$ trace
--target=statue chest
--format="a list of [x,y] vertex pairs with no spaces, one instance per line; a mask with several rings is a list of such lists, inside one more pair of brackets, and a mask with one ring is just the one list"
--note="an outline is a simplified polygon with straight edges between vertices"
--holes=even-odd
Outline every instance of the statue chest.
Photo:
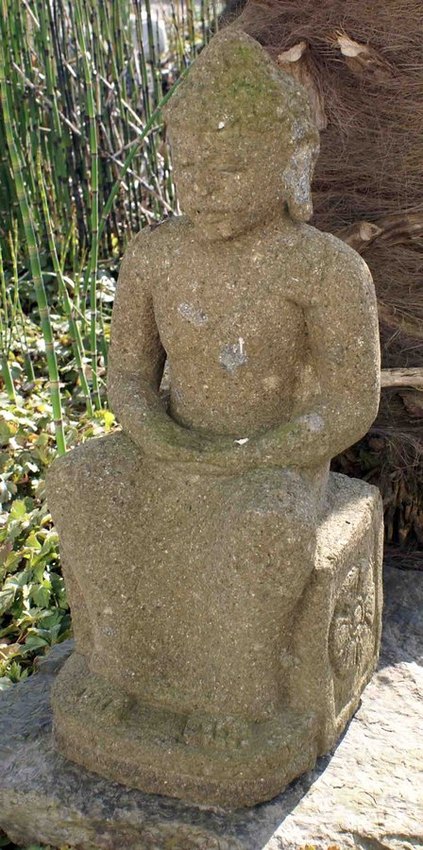
[[283,271],[279,279],[266,273],[266,267],[258,267],[252,262],[222,262],[224,257],[197,267],[192,263],[175,263],[167,279],[156,289],[154,301],[155,316],[161,339],[170,359],[179,359],[189,352],[189,357],[201,361],[205,358],[209,369],[215,367],[233,374],[243,365],[254,372],[267,366],[270,359],[274,358],[279,361],[279,369],[288,369],[297,361],[304,332],[304,317],[301,309],[288,298],[285,290]]

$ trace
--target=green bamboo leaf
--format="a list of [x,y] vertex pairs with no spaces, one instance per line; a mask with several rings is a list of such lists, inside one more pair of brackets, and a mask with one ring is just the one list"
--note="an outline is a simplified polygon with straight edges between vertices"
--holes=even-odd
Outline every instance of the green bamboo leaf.
[[27,517],[27,507],[24,500],[15,499],[10,511],[10,515],[11,519],[21,520]]
[[45,638],[37,635],[29,634],[25,640],[25,647],[28,651],[32,651],[43,648],[49,646],[49,641]]
[[5,614],[10,608],[14,602],[16,594],[16,588],[9,586],[0,591],[0,615]]
[[44,586],[39,586],[34,588],[31,592],[31,598],[36,606],[40,608],[48,608],[51,596],[51,592],[49,588]]

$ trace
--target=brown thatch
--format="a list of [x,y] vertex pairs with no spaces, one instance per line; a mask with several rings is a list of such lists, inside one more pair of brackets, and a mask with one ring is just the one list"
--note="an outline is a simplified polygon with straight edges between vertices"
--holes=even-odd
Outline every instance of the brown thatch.
[[[315,214],[313,223],[321,229],[337,233],[363,254],[373,273],[379,300],[384,367],[423,367],[423,0],[247,0],[245,7],[235,3],[228,21],[241,11],[237,24],[263,44],[278,64],[306,84],[321,133],[321,151],[314,184]],[[401,387],[384,389],[379,417],[368,437],[338,461],[338,467],[378,482],[385,499],[387,540],[414,548],[423,546],[423,388]]]

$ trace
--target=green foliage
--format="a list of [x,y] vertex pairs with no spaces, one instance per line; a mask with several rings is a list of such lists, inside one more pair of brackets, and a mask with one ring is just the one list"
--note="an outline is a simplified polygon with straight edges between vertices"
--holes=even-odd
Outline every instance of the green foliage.
[[[54,530],[45,500],[45,474],[48,466],[56,454],[51,404],[46,379],[38,379],[23,395],[18,392],[16,404],[12,404],[4,391],[0,395],[0,689],[27,676],[38,657],[54,644],[63,640],[70,635],[70,620],[64,585],[60,570],[57,534]],[[65,423],[65,433],[70,444],[104,433],[114,427],[114,417],[108,410],[97,411],[93,417],[79,416],[72,402],[72,386],[68,384]]]
[[[17,403],[13,359],[16,351],[25,352],[24,368],[30,381],[35,368],[25,331],[28,315],[42,328],[43,376],[47,370],[57,449],[62,453],[66,450],[66,427],[63,410],[63,365],[57,329],[72,353],[72,367],[78,374],[77,389],[88,415],[105,406],[104,375],[108,358],[107,307],[104,281],[110,281],[121,252],[133,232],[173,212],[177,208],[169,154],[163,134],[161,110],[202,43],[208,38],[217,10],[217,3],[205,1],[196,9],[193,0],[182,0],[170,8],[167,21],[170,49],[165,56],[158,54],[151,3],[140,0],[36,0],[16,5],[15,0],[0,0],[0,148],[0,376],[10,402]],[[146,26],[148,31],[148,51],[142,34]]]
[[[192,60],[213,26],[218,4],[205,0],[199,5],[192,0],[179,0],[168,8],[167,25],[170,50],[160,56],[157,48],[156,19],[148,0],[34,0],[30,3],[0,0],[0,33],[2,41],[5,83],[0,114],[0,138],[9,133],[18,151],[3,147],[0,163],[0,235],[2,239],[13,225],[18,198],[17,172],[21,174],[42,255],[48,255],[46,229],[36,168],[39,160],[49,202],[59,257],[69,265],[88,254],[87,284],[95,270],[97,254],[102,258],[121,251],[131,233],[171,212],[175,202],[168,152],[163,142],[162,124],[156,110],[164,94]],[[99,216],[115,187],[113,209],[99,238]],[[135,152],[123,182],[123,165],[130,150]],[[148,31],[148,50],[143,39],[143,29]],[[20,239],[20,252],[26,255],[26,246]],[[154,113],[147,135],[142,134]],[[21,220],[20,235],[25,236]]]

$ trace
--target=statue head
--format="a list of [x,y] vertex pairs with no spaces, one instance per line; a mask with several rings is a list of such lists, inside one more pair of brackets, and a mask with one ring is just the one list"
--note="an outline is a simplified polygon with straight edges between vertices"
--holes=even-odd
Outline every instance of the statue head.
[[311,178],[319,147],[318,132],[312,120],[307,94],[297,82],[278,68],[259,44],[243,32],[229,27],[214,37],[195,62],[164,111],[172,153],[175,181],[182,210],[207,237],[228,238],[278,216],[287,209],[292,219],[305,222],[312,216]]

